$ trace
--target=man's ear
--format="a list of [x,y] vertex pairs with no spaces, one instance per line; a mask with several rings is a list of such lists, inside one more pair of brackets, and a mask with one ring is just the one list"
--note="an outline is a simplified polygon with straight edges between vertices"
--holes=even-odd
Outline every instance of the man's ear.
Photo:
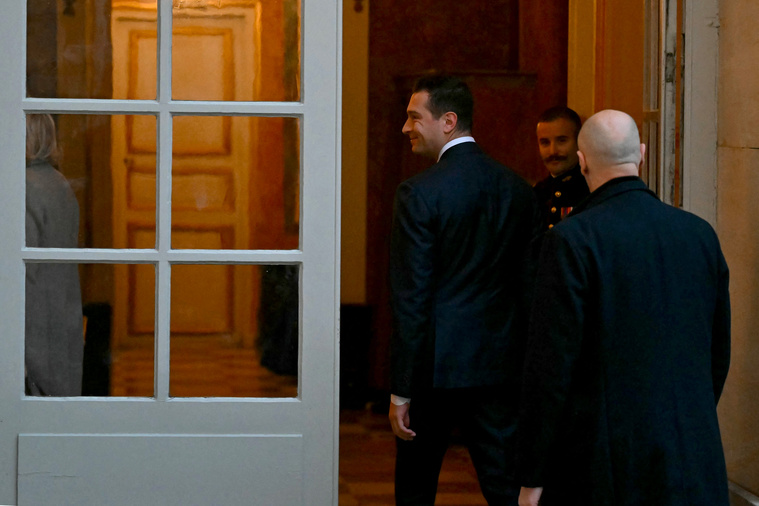
[[585,177],[587,174],[587,162],[584,153],[581,151],[577,151],[579,162],[581,168],[581,172]]
[[646,145],[642,143],[641,142],[640,148],[641,156],[641,160],[638,168],[639,170],[639,176],[642,172],[642,169],[645,161]]
[[444,133],[448,134],[452,132],[456,129],[457,125],[457,119],[458,121],[457,114],[454,112],[450,111],[443,114],[442,118],[444,122]]

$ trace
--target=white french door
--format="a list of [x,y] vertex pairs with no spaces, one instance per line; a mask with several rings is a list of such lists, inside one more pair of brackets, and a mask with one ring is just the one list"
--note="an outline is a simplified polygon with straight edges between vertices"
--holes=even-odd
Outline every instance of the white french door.
[[[3,218],[0,222],[0,401],[0,505],[45,505],[337,504],[339,236],[339,176],[341,3],[330,0],[145,0],[76,1],[30,0],[5,3],[0,21],[0,81],[0,190]],[[25,126],[30,116],[49,115],[54,119],[60,157],[36,166],[63,175],[79,208],[79,235],[77,244],[33,243],[29,228],[57,226],[63,215],[30,218],[30,207],[49,209],[57,195],[43,187],[41,203],[30,189],[33,177],[25,154],[31,135]],[[78,266],[83,328],[84,363],[66,365],[83,377],[83,395],[54,396],[41,379],[39,391],[29,391],[33,358],[46,357],[42,378],[56,377],[61,356],[38,343],[66,339],[56,315],[64,290],[62,278],[31,278],[37,267]]]

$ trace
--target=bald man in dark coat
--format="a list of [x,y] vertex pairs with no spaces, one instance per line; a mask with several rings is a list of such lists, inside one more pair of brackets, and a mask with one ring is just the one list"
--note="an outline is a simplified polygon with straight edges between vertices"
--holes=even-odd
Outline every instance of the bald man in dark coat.
[[522,488],[519,505],[569,505],[651,505],[728,506],[727,480],[716,409],[728,370],[730,350],[730,314],[727,267],[716,234],[707,222],[689,213],[661,203],[637,176],[645,150],[632,117],[617,111],[602,111],[585,122],[578,140],[581,167],[592,193],[583,205],[546,233],[540,257],[525,368],[518,440],[518,466]]

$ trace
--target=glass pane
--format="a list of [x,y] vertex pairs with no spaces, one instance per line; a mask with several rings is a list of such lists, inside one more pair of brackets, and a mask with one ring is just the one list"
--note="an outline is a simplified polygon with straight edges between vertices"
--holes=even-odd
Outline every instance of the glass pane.
[[294,118],[227,116],[175,116],[174,121],[174,136],[172,170],[172,249],[297,249],[299,244],[299,181],[300,165],[298,120]]
[[155,270],[152,265],[77,264],[72,263],[28,262],[26,268],[25,392],[29,396],[153,396],[154,372],[154,300]]
[[58,98],[137,99],[155,100],[157,96],[157,0],[116,0],[95,2],[76,0],[27,0],[27,97]]
[[[27,118],[26,150],[27,154],[26,186],[27,232],[26,245],[30,247],[155,248],[155,242],[141,240],[146,234],[155,237],[156,197],[156,120],[154,116],[63,115],[29,114]],[[45,223],[41,216],[53,216],[56,223],[54,236],[43,230]],[[62,228],[64,223],[70,228],[76,226],[74,231]]]
[[172,271],[170,395],[174,397],[256,397],[277,398],[297,396],[299,267],[295,265],[173,265]]
[[180,0],[173,3],[172,78],[172,99],[179,100],[268,101],[297,101],[300,97],[300,0]]

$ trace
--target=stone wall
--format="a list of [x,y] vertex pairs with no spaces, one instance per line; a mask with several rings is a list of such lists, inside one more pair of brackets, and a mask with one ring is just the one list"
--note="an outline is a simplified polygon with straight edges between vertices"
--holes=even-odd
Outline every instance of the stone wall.
[[732,481],[755,494],[759,495],[759,383],[759,257],[759,229],[752,209],[757,200],[753,192],[759,188],[759,64],[759,36],[755,21],[759,15],[759,3],[754,0],[720,0],[720,33],[719,124],[718,231],[731,273],[731,286],[733,351],[731,368],[719,409],[720,419],[729,476]]

